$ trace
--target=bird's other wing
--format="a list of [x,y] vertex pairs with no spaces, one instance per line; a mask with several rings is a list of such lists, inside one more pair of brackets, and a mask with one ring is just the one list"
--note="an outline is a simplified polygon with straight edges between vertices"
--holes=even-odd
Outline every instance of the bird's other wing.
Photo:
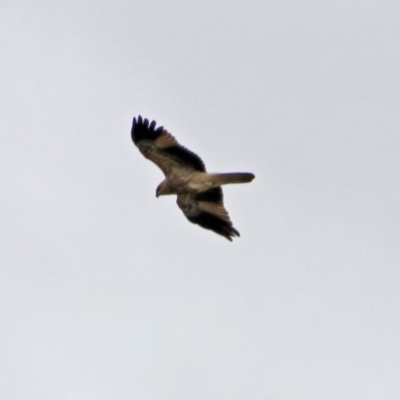
[[223,202],[223,193],[221,187],[214,187],[206,191],[194,194],[182,194],[178,195],[177,200],[178,205],[181,209],[186,217],[189,221],[202,227],[213,231],[218,234],[223,236],[231,241],[234,236],[240,236],[239,232],[234,228],[228,213],[224,207]]
[[144,119],[140,116],[134,118],[131,131],[132,140],[144,156],[154,162],[163,172],[166,177],[173,168],[187,168],[198,171],[205,172],[205,166],[201,158],[194,153],[179,144],[175,138],[162,127],[156,127],[156,120],[150,123],[148,119]]

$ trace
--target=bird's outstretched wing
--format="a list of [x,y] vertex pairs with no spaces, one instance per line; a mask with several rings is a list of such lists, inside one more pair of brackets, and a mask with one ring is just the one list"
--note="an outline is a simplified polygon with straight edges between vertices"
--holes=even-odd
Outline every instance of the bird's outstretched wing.
[[175,138],[162,127],[156,127],[156,120],[150,123],[148,119],[144,119],[140,116],[134,118],[131,132],[132,140],[144,156],[154,162],[163,172],[166,177],[170,174],[171,170],[175,168],[184,168],[198,171],[205,172],[205,166],[201,158],[194,153],[179,144]]
[[223,193],[221,187],[215,187],[206,191],[194,194],[179,194],[177,197],[177,204],[189,221],[202,227],[213,231],[218,234],[223,236],[231,241],[233,236],[240,236],[239,232],[234,228],[228,213],[224,207],[223,202]]

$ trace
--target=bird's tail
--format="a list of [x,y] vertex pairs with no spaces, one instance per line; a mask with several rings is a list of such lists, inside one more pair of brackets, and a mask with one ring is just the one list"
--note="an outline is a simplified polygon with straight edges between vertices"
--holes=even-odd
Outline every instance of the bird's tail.
[[243,172],[237,172],[233,173],[224,173],[208,174],[212,181],[215,186],[238,183],[247,183],[252,181],[255,177],[255,175],[251,173]]

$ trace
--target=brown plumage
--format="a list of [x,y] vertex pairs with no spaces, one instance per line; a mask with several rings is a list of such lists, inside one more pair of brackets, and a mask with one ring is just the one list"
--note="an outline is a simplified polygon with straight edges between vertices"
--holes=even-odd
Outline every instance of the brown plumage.
[[177,204],[189,221],[223,236],[231,241],[233,236],[239,236],[239,232],[235,229],[223,204],[223,195],[221,186],[226,184],[251,182],[254,178],[254,174],[238,172],[232,173],[207,173],[203,161],[194,153],[179,144],[175,138],[162,127],[156,128],[156,121],[150,122],[140,116],[133,119],[131,134],[133,141],[144,156],[154,162],[163,172],[166,179],[160,183],[156,191],[156,196],[177,194]]

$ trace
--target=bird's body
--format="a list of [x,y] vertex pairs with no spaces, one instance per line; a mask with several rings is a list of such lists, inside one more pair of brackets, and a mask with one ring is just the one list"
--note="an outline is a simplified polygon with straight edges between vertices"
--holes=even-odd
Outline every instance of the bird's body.
[[221,185],[232,183],[242,183],[249,182],[254,179],[254,175],[250,173],[231,173],[213,174],[207,173],[203,161],[194,153],[179,144],[174,137],[161,127],[156,128],[156,121],[151,122],[139,116],[137,121],[134,117],[131,133],[134,142],[144,156],[154,162],[164,172],[165,180],[160,183],[156,191],[156,196],[167,195],[177,195],[177,204],[189,221],[211,230],[225,237],[229,240],[234,236],[239,236],[239,232],[233,227],[228,214],[223,205],[223,197]]

